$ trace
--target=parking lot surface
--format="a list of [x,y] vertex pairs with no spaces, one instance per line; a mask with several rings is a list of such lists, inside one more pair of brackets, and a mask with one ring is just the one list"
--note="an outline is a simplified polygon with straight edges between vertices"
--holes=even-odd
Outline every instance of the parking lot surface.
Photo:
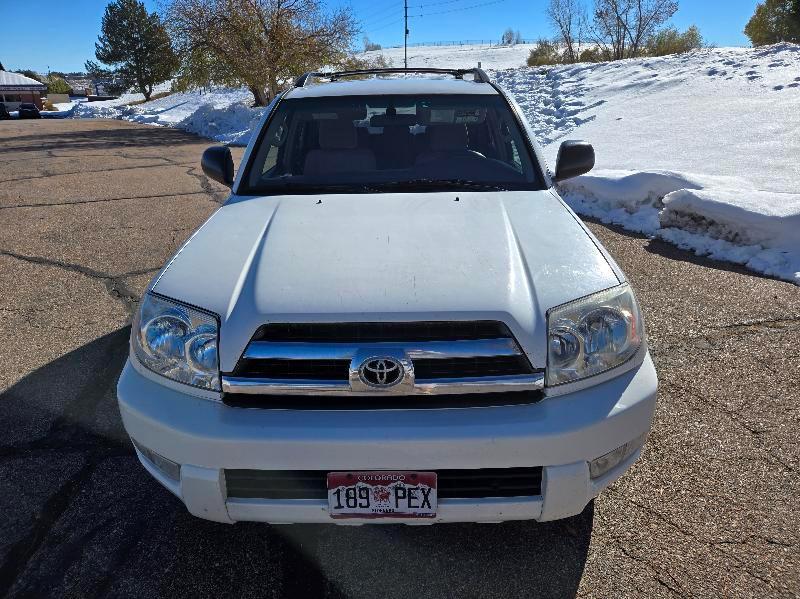
[[0,596],[23,597],[571,597],[787,597],[800,595],[800,445],[797,441],[800,428],[800,288],[753,275],[739,268],[701,259],[666,244],[589,223],[632,280],[647,320],[649,337],[661,384],[653,432],[638,465],[575,519],[544,524],[337,527],[313,526],[223,525],[196,519],[141,469],[121,425],[115,401],[115,383],[126,358],[130,316],[147,283],[179,245],[226,198],[225,189],[207,180],[199,166],[200,155],[209,142],[178,131],[115,121],[64,120],[0,123]]

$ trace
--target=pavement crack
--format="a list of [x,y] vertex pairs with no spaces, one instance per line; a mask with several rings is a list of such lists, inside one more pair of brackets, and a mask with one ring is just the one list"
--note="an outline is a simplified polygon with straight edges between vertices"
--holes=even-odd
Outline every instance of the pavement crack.
[[99,203],[132,200],[140,200],[164,198],[176,198],[195,195],[206,195],[207,191],[196,191],[192,192],[186,192],[159,194],[140,196],[129,196],[110,198],[68,201],[62,202],[22,203],[4,206],[0,206],[0,210],[27,208],[46,208],[58,206],[70,206]]
[[[635,555],[626,549],[624,545],[619,540],[614,539],[616,545],[624,556],[642,565],[650,571],[653,580],[676,596],[681,597],[688,597],[688,595],[681,589],[670,584],[662,577],[661,572],[644,558]],[[675,584],[679,586],[676,580]],[[670,576],[670,578],[675,578]]]
[[751,331],[762,331],[766,329],[787,328],[800,325],[800,317],[784,317],[778,318],[752,320],[746,320],[741,322],[731,323],[714,328],[717,330],[744,332]]
[[6,596],[31,559],[46,540],[54,525],[68,508],[83,486],[90,479],[97,466],[96,460],[89,460],[73,477],[68,480],[46,501],[40,514],[28,534],[10,547],[0,568],[0,596]]
[[[721,547],[727,545],[737,545],[748,546],[751,539],[758,539],[765,543],[778,545],[784,547],[793,548],[797,545],[766,537],[757,537],[753,535],[749,535],[740,540],[729,540],[709,541],[699,536],[693,531],[685,529],[658,511],[648,506],[638,502],[623,494],[617,492],[612,488],[608,488],[606,492],[640,509],[651,516],[666,524],[690,540],[704,545],[735,561],[744,573],[766,584],[772,584],[769,580],[752,571],[748,566],[750,565],[737,556],[726,551]],[[621,545],[620,541],[615,539],[620,548],[627,556],[632,558]]]
[[111,275],[80,265],[65,262],[43,257],[21,254],[7,250],[0,249],[0,255],[2,255],[26,262],[55,267],[70,271],[79,273],[91,278],[100,279],[104,279],[111,278]]
[[[712,397],[703,397],[690,388],[672,381],[665,381],[661,383],[661,387],[672,387],[678,390],[684,395],[688,395],[698,400],[701,405],[712,405],[720,410],[730,418],[732,422],[750,434],[767,454],[778,464],[788,472],[794,472],[795,468],[774,452],[770,447],[766,446],[761,437],[767,431],[760,428],[755,428],[746,422],[738,411],[729,408]],[[692,407],[694,411],[701,412],[699,409]]]
[[45,171],[45,174],[21,177],[10,179],[0,181],[2,184],[34,180],[45,179],[55,177],[75,175],[84,175],[88,173],[93,173],[114,172],[153,168],[163,168],[173,166],[190,166],[187,164],[180,164],[168,162],[167,164],[154,164],[98,169],[86,169],[79,171],[71,171],[59,173],[55,172]]
[[800,547],[800,544],[783,541],[779,539],[775,539],[771,537],[760,536],[756,535],[748,535],[741,539],[724,539],[722,540],[709,542],[709,545],[716,546],[734,545],[745,546],[749,546],[753,544],[753,542],[760,542],[769,545],[773,545],[785,548],[795,548]]
[[229,194],[226,192],[220,191],[211,184],[210,179],[201,171],[197,173],[198,167],[191,167],[185,172],[190,176],[196,178],[199,182],[203,190],[203,192],[210,196],[215,203],[222,204],[226,201]]
[[32,256],[0,249],[0,256],[5,256],[29,263],[47,266],[77,273],[92,279],[102,281],[105,285],[106,289],[110,296],[123,302],[130,317],[133,314],[135,307],[139,300],[139,294],[128,287],[122,280],[129,277],[158,271],[160,268],[135,270],[119,275],[114,275],[93,269],[85,266],[38,256]]

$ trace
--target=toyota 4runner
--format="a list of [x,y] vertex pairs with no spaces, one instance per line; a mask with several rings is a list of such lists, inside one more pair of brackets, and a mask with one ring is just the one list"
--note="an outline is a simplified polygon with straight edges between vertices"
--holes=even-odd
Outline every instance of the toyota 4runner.
[[595,162],[593,148],[585,142],[564,141],[552,175],[517,104],[480,70],[389,70],[306,74],[272,102],[253,135],[236,174],[228,148],[209,147],[201,162],[206,175],[231,187],[231,197],[183,245],[149,285],[133,322],[130,355],[117,387],[121,415],[143,467],[199,517],[222,522],[404,522],[410,524],[459,521],[552,520],[575,515],[637,460],[651,425],[658,385],[635,295],[617,264],[557,194],[553,183],[589,171]]

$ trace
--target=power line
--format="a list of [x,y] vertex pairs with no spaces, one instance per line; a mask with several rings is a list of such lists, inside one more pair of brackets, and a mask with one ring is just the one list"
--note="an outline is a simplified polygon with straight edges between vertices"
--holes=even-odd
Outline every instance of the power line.
[[389,5],[385,6],[381,9],[379,9],[369,15],[369,20],[381,20],[384,15],[389,15],[403,8],[396,3],[397,2],[393,2]]
[[440,11],[429,13],[424,13],[417,15],[412,16],[417,17],[431,16],[463,11],[481,7],[491,5],[497,4],[506,1],[504,0],[492,0],[492,1],[471,5],[472,6],[459,7],[452,9]]
[[386,26],[389,22],[394,22],[398,20],[403,18],[401,13],[399,14],[391,14],[367,23],[363,26],[365,30]]
[[386,28],[390,26],[398,24],[403,22],[404,18],[400,17],[402,18],[396,19],[396,20],[384,25],[382,25],[378,27],[370,28],[369,31],[370,32],[378,31]]
[[413,8],[421,8],[419,9],[427,8],[432,6],[436,6],[450,4],[464,1],[466,0],[442,0],[444,1],[430,2],[432,3],[424,2],[418,5],[413,6]]
[[[408,18],[419,18],[464,11],[500,3],[506,0],[492,0],[475,4],[468,6],[460,6],[450,9],[426,13],[423,11],[430,6],[438,6],[452,4],[465,1],[466,0],[440,0],[427,4],[413,5],[409,8],[408,0],[404,0],[404,13],[403,18],[384,22],[386,18],[392,18],[391,11],[394,7],[386,7],[378,13],[386,12],[386,8],[390,8],[390,12],[385,15],[378,18],[369,25],[364,27],[371,32],[378,31],[389,27],[404,21],[404,64],[407,69],[407,54],[408,36],[410,32],[408,28]],[[419,14],[408,14],[408,8],[424,10]],[[379,26],[375,27],[376,22]]]
[[397,18],[402,12],[405,6],[395,0],[388,5],[383,7],[382,9],[378,9],[374,14],[370,14],[363,22],[370,23],[377,23],[383,21],[387,18]]
[[381,18],[374,21],[369,22],[364,25],[365,29],[373,28],[376,26],[382,26],[390,21],[395,21],[399,18],[397,14],[391,14]]

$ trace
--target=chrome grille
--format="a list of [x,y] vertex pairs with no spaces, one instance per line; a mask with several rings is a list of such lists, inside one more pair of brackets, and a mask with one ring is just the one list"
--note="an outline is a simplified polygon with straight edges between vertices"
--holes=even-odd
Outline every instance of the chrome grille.
[[512,337],[510,330],[504,323],[497,321],[416,321],[414,322],[368,322],[324,323],[272,323],[259,327],[252,340],[259,341],[358,342],[379,342],[438,341],[485,339]]
[[[232,372],[222,374],[223,392],[230,394],[281,395],[421,395],[482,394],[539,391],[543,388],[544,371],[534,369],[505,324],[493,321],[443,322],[270,324],[259,328]],[[360,365],[377,358],[384,358],[402,367],[402,377],[390,386],[378,388],[369,385],[359,373]]]

